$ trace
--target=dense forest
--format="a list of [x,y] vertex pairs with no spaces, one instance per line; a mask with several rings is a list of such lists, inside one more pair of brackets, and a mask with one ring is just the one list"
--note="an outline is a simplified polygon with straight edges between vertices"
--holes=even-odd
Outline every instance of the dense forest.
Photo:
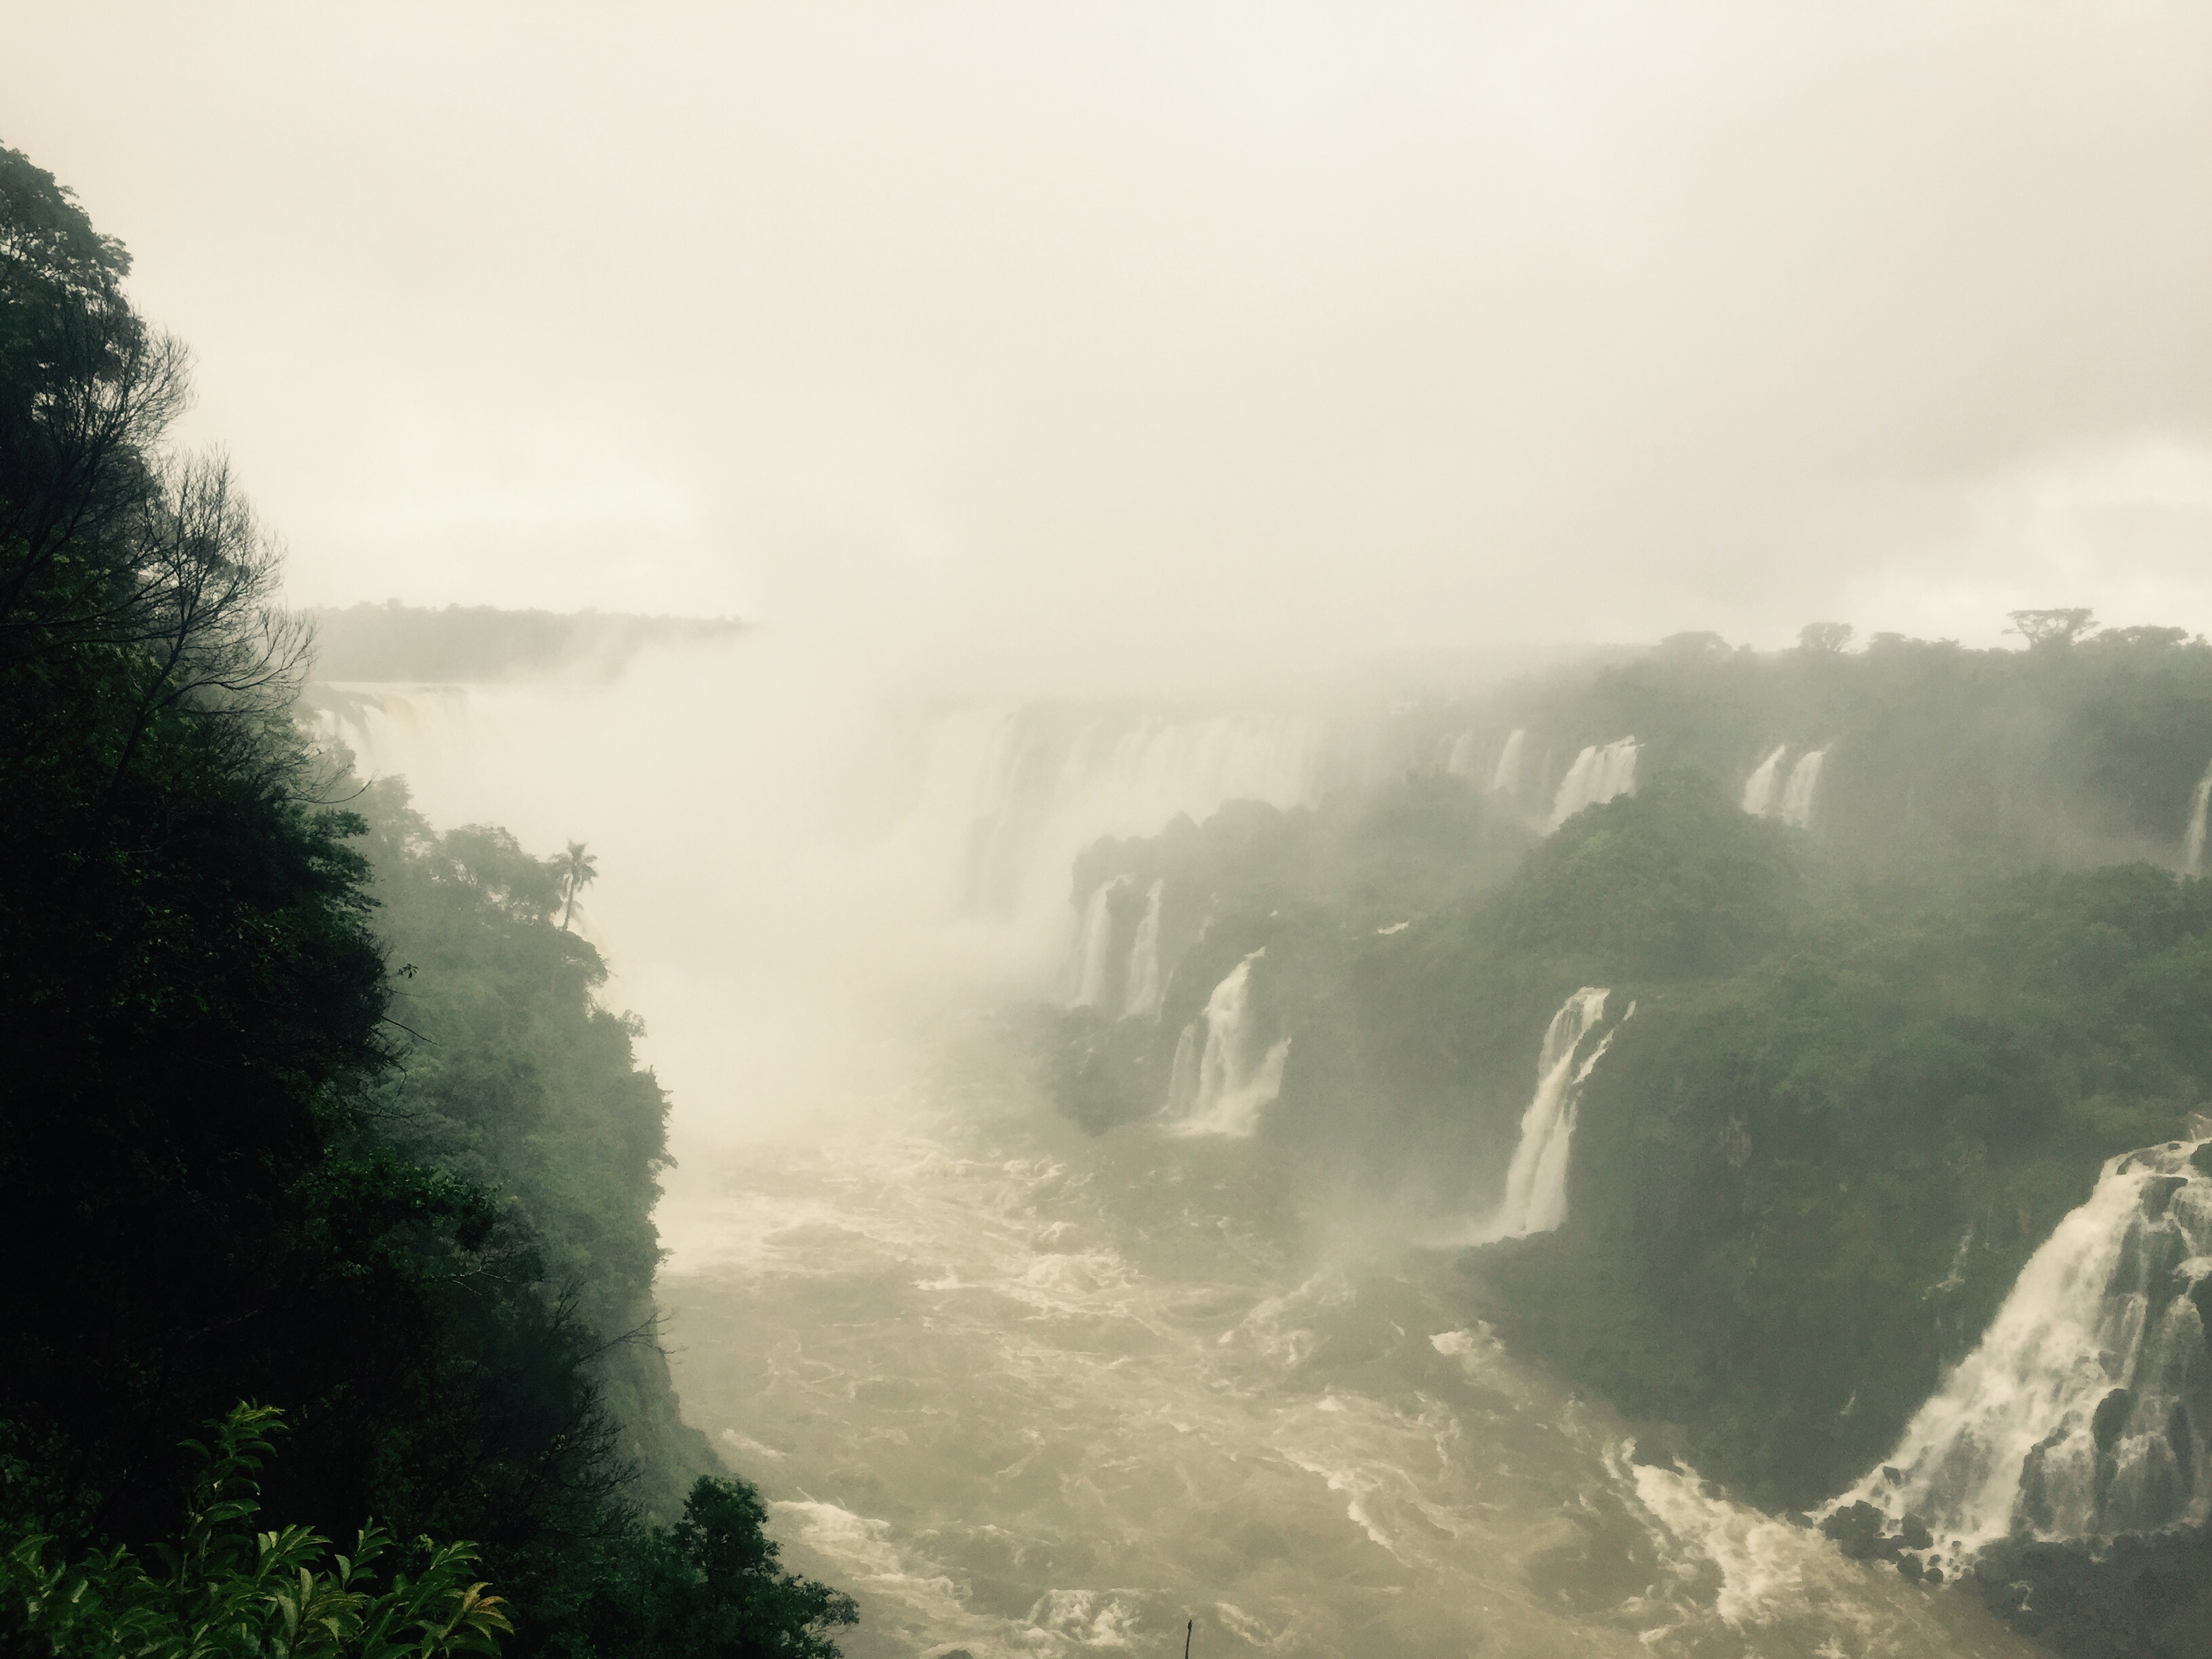
[[[1642,1425],[1640,1442],[1780,1512],[1815,1510],[1888,1455],[1919,1405],[1982,1337],[2027,1261],[2120,1153],[2212,1132],[2212,890],[2200,879],[2205,775],[2212,753],[2212,647],[2169,629],[2097,629],[2083,613],[2026,615],[2027,649],[1984,651],[1887,637],[1845,652],[1842,629],[1813,629],[1797,649],[1761,653],[1690,635],[1626,661],[1511,683],[1481,702],[1419,712],[1402,773],[1289,812],[1246,803],[1147,839],[1097,843],[1078,863],[1073,892],[1093,970],[1054,1023],[1049,1064],[1061,1107],[1093,1130],[1184,1111],[1191,1057],[1202,1050],[1215,1092],[1256,1079],[1255,1055],[1278,1055],[1257,1133],[1306,1158],[1335,1204],[1480,1218],[1517,1144],[1547,1023],[1579,987],[1609,988],[1612,1025],[1578,1097],[1562,1219],[1467,1252],[1467,1299],[1516,1349],[1602,1393]],[[2189,1523],[2189,1449],[2211,1418],[2198,1402],[2163,1428],[2183,1448],[2181,1485],[2147,1525],[2077,1544],[2014,1542],[1985,1553],[1972,1581],[2002,1613],[2066,1654],[2198,1653],[2212,1638],[2212,1536]],[[1608,744],[1634,749],[1632,784],[1577,811],[1573,790]],[[1844,1547],[1923,1571],[1896,1535],[1835,1523]],[[1788,759],[1819,756],[1794,819],[1775,809]]]
[[665,1160],[665,1097],[632,1053],[636,1024],[597,1000],[605,965],[566,923],[587,858],[537,858],[494,828],[434,834],[392,783],[364,789],[343,757],[311,749],[294,716],[313,634],[278,605],[279,559],[221,456],[179,453],[167,435],[189,393],[186,351],[137,313],[125,290],[129,257],[43,169],[0,149],[0,1648],[12,1653],[227,1652],[832,1655],[850,1602],[779,1567],[762,1503],[681,1423],[656,1335],[653,1207]]

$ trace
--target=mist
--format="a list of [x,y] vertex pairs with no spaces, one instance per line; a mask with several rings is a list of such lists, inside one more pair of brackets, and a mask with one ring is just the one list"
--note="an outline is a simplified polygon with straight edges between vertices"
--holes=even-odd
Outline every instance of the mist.
[[[106,26],[20,7],[4,86],[15,140],[55,158],[137,254],[141,301],[200,354],[198,430],[222,437],[293,544],[293,592],[307,604],[385,599],[757,616],[910,681],[1007,695],[1218,690],[1438,646],[1644,641],[1698,627],[1772,647],[1813,618],[1991,644],[2018,606],[2086,603],[2111,620],[2212,624],[2202,551],[2211,514],[2208,25],[2197,8],[1407,8],[1382,19],[1332,9],[666,8],[617,21],[589,9],[383,9],[371,21],[254,7]],[[111,94],[91,107],[33,65],[96,53]]]
[[536,7],[9,9],[0,83],[0,1624],[63,1655],[143,1615],[191,1638],[206,1550],[163,1592],[124,1568],[221,1495],[185,1468],[212,1442],[307,1564],[372,1514],[505,1597],[471,1650],[518,1659],[1115,1659],[1128,1654],[2162,1659],[2212,1638],[2212,12],[1973,4]]

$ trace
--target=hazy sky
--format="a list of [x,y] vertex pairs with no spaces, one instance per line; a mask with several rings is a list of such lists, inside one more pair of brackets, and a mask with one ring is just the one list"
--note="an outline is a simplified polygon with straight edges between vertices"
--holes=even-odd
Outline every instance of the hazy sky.
[[766,614],[897,657],[1045,683],[1144,684],[1225,663],[1296,665],[1409,646],[1644,638],[1694,626],[1774,645],[1814,617],[1992,642],[2008,607],[2068,603],[2212,631],[2212,4],[1451,5],[130,6],[0,3],[0,137],[55,171],[135,252],[140,301],[197,350],[196,437],[222,440],[293,552],[294,596]]

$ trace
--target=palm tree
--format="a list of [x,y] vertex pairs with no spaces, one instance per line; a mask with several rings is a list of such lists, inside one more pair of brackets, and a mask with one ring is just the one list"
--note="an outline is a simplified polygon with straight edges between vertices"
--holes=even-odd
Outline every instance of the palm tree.
[[558,890],[566,903],[561,927],[565,931],[568,929],[579,892],[596,878],[596,860],[586,852],[585,842],[571,841],[564,854],[555,860]]

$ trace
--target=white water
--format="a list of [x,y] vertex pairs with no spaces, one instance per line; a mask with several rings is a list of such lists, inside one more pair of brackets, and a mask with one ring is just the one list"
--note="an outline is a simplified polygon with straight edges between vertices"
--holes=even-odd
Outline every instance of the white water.
[[1176,1135],[1249,1138],[1255,1132],[1261,1115],[1279,1092],[1290,1047],[1289,1036],[1263,1045],[1253,1010],[1251,983],[1253,964],[1265,956],[1264,947],[1244,957],[1214,988],[1200,1017],[1185,1028],[1179,1038],[1165,1113],[1170,1131]]
[[1160,954],[1162,912],[1164,895],[1164,879],[1156,879],[1148,891],[1146,908],[1132,945],[1126,977],[1127,989],[1123,1010],[1124,1018],[1147,1018],[1158,1012],[1163,988]]
[[1608,1031],[1586,1056],[1577,1059],[1583,1042],[1602,1020],[1610,993],[1603,988],[1584,988],[1570,997],[1549,1023],[1540,1053],[1536,1087],[1524,1115],[1499,1206],[1475,1237],[1484,1242],[1555,1230],[1565,1218],[1567,1176],[1580,1088],[1609,1045],[1613,1033]]
[[2209,764],[2193,792],[2185,839],[2183,872],[2186,877],[2197,878],[2203,876],[2207,830],[2208,806],[2212,806],[2212,764]]
[[1475,775],[1474,752],[1478,738],[1477,732],[1468,730],[1444,742],[1443,769],[1448,775],[1471,777]]
[[1249,1142],[1178,1139],[1139,1124],[1092,1140],[997,1099],[970,1067],[964,1085],[929,1079],[895,1131],[757,1149],[672,1223],[662,1292],[684,1413],[766,1496],[787,1565],[854,1593],[863,1622],[838,1638],[850,1659],[927,1659],[957,1646],[982,1659],[1174,1659],[1194,1618],[1194,1659],[2029,1659],[1972,1598],[1909,1585],[1889,1566],[1847,1562],[1823,1536],[1730,1502],[1688,1471],[1636,1465],[1619,1423],[1528,1371],[1464,1312],[1461,1278],[1449,1257],[1380,1255],[1367,1267],[1316,1257],[1281,1221],[1288,1200]]
[[1634,793],[1636,767],[1639,747],[1632,736],[1601,746],[1591,745],[1582,750],[1559,786],[1548,827],[1555,830],[1570,817],[1588,806],[1602,804],[1620,795]]
[[1763,758],[1747,781],[1741,798],[1741,811],[1753,816],[1765,817],[1775,807],[1780,780],[1779,768],[1787,750],[1786,744],[1777,746]]
[[1799,829],[1810,827],[1816,794],[1826,750],[1814,750],[1800,756],[1791,767],[1778,813],[1783,822]]
[[1520,793],[1522,757],[1527,735],[1526,730],[1516,728],[1508,736],[1491,777],[1489,787],[1491,792],[1517,798]]
[[2212,1353],[2191,1287],[2212,1273],[2212,1183],[2191,1160],[2197,1143],[2177,1142],[2111,1159],[2087,1201],[2069,1214],[2030,1259],[1981,1341],[1913,1418],[1895,1451],[1836,1505],[1865,1500],[1895,1518],[1918,1516],[1936,1535],[1935,1556],[1953,1564],[2017,1531],[2044,1540],[2096,1539],[2204,1519],[2212,1510]]

